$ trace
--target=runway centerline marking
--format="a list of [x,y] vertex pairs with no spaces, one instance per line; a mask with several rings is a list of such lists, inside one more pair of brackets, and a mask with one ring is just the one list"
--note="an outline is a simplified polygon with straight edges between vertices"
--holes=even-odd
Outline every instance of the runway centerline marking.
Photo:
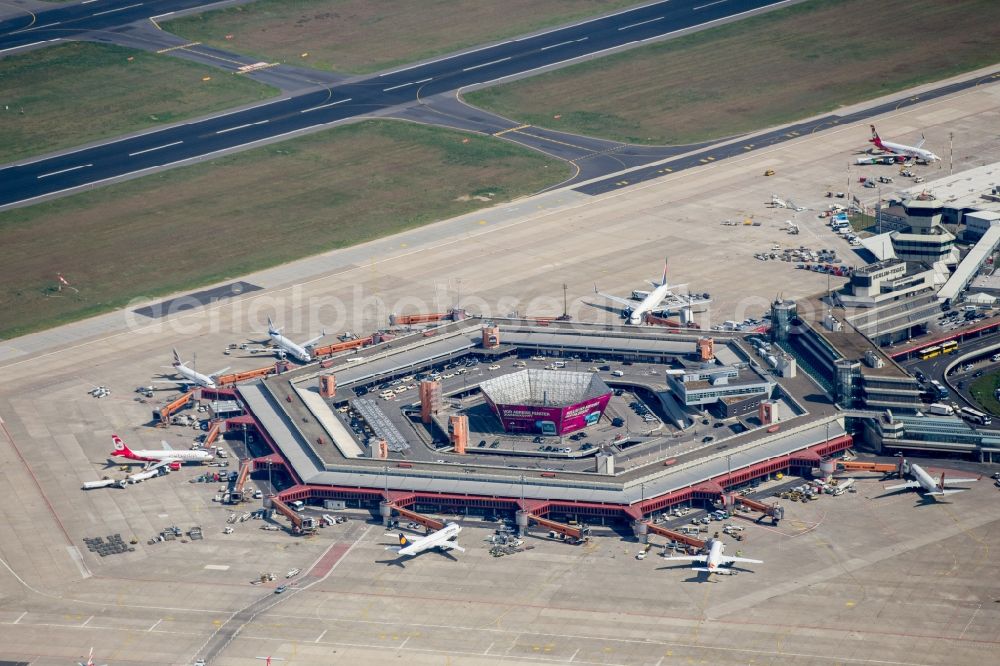
[[306,109],[299,112],[301,113],[305,113],[331,107],[337,105],[348,102],[352,100],[352,98],[346,98],[338,101]]
[[115,12],[123,11],[129,9],[137,7],[142,6],[143,2],[127,6],[103,11],[92,14],[91,16],[98,16]]
[[60,22],[53,22],[53,23],[37,26],[32,27],[31,30],[38,30],[54,26],[59,25],[62,23]]
[[178,145],[183,143],[183,140],[179,140],[174,142],[155,147],[142,150],[127,154],[131,157],[158,150]]
[[44,174],[37,176],[37,179],[40,179],[73,171],[93,166],[92,162],[87,164],[79,165],[65,169],[57,171]]
[[417,81],[413,81],[401,84],[383,89],[383,92],[391,91],[396,89],[403,88],[409,86],[428,82],[433,80],[433,76],[428,78],[422,79]]
[[696,11],[715,5],[720,4],[728,0],[715,0],[717,1],[703,5],[692,8],[692,11]]
[[560,43],[547,46],[541,48],[540,50],[543,51],[573,43],[578,40],[568,40]]
[[249,127],[253,127],[254,123],[249,123],[242,125],[233,127],[217,131],[216,134],[221,134]]
[[513,58],[510,56],[485,63],[466,68],[461,71],[466,72],[492,65],[511,60]]
[[621,31],[636,27],[657,21],[661,20],[666,17],[661,16],[655,18],[632,24],[628,25],[618,28],[618,31]]

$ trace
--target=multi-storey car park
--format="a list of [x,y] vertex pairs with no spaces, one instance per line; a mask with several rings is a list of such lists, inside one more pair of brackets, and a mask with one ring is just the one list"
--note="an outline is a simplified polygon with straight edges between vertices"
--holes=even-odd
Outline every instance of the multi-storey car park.
[[[824,458],[850,448],[852,440],[835,405],[806,374],[786,371],[779,378],[769,366],[773,362],[736,334],[707,338],[696,331],[634,329],[553,321],[469,318],[399,335],[313,364],[228,389],[203,390],[204,397],[239,400],[246,413],[226,420],[226,430],[249,444],[237,486],[251,473],[267,471],[278,509],[296,501],[378,510],[387,523],[393,510],[418,519],[417,511],[515,517],[522,528],[532,521],[580,537],[578,525],[628,521],[639,536],[647,533],[649,515],[683,503],[713,501],[738,502],[778,519],[782,510],[733,493],[778,473],[806,474]],[[514,401],[523,389],[536,404],[560,401],[568,405],[602,402],[603,407],[586,410],[584,427],[563,428],[547,419],[520,419],[515,427],[501,419],[489,394]]]

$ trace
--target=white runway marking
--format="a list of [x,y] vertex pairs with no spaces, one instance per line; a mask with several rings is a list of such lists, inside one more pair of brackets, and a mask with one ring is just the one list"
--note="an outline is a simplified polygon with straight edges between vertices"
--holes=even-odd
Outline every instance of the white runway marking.
[[93,166],[92,162],[87,164],[80,165],[57,171],[48,173],[37,176],[37,179],[40,179],[69,172],[72,171],[89,167]]
[[248,123],[246,124],[229,128],[217,131],[216,134],[221,134],[253,126],[253,123]]
[[628,25],[618,28],[618,31],[622,31],[657,21],[661,20],[665,17],[662,16],[632,24]]
[[471,71],[477,69],[485,67],[507,61],[513,58],[509,56],[504,58],[503,58],[463,69],[463,72]]
[[698,6],[693,8],[692,11],[697,11],[701,9],[726,2],[728,0],[716,0],[716,1],[704,5]]
[[123,11],[129,9],[141,6],[144,3],[138,3],[136,4],[127,6],[103,11],[92,14],[92,16],[98,16],[115,12]]
[[167,144],[130,153],[127,155],[130,157],[170,147],[184,143],[182,139],[178,141]]
[[26,615],[27,615],[27,611],[23,612],[22,613],[12,624],[18,624],[22,618]]
[[353,98],[346,98],[338,101],[314,107],[300,111],[300,113],[305,113],[322,109],[330,107],[351,101]]

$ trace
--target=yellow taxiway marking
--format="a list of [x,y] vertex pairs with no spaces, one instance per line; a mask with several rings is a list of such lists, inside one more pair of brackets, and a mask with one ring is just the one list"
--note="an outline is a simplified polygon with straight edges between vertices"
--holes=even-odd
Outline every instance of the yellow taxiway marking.
[[192,42],[187,44],[179,45],[174,46],[158,50],[156,53],[161,54],[167,53],[176,50],[184,49],[195,46],[201,45],[201,42]]
[[500,136],[509,132],[514,132],[529,128],[532,125],[528,124],[524,124],[516,127],[506,129],[494,133],[493,136]]

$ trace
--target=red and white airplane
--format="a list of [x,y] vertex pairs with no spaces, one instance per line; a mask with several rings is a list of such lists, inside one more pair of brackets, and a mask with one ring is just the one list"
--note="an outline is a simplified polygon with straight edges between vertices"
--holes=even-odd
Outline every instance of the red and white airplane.
[[213,454],[203,450],[174,450],[165,442],[161,442],[166,448],[159,450],[132,450],[116,435],[111,435],[115,448],[111,455],[137,461],[149,463],[190,462],[211,462],[214,458]]
[[857,159],[857,164],[867,164],[878,163],[886,160],[899,161],[904,161],[908,159],[916,159],[925,162],[938,162],[941,158],[932,152],[922,148],[925,140],[923,136],[917,146],[911,146],[882,140],[876,130],[875,126],[871,125],[871,137],[868,141],[885,154],[881,155],[874,155]]

